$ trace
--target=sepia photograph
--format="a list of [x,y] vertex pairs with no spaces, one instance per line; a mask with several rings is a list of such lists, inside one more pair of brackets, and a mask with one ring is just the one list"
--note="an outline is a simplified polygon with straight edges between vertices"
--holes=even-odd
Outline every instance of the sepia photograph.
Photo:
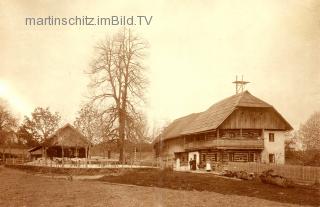
[[256,207],[277,206],[281,207],[320,206],[320,0],[172,0],[149,1],[145,0],[75,0],[71,1],[37,0],[0,0],[0,207],[39,207],[43,206],[62,207],[174,207],[178,206],[195,207]]

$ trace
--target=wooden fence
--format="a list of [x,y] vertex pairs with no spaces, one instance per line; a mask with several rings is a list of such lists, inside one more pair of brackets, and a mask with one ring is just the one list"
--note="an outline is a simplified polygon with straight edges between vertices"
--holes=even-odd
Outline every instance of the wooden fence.
[[242,170],[244,171],[251,172],[260,173],[266,170],[273,169],[276,173],[280,175],[291,179],[296,182],[309,182],[313,183],[317,182],[320,183],[320,167],[302,166],[298,165],[268,164],[257,163],[251,162],[253,163],[246,163],[230,162],[224,167],[227,169],[233,171],[238,171]]
[[89,160],[83,159],[63,159],[59,158],[53,159],[48,159],[40,158],[36,160],[30,161],[32,160],[21,158],[7,158],[3,163],[3,164],[10,165],[20,165],[24,164],[28,165],[37,166],[56,167],[61,168],[120,168],[118,167],[124,168],[131,167],[129,168],[142,167],[157,167],[157,163],[153,161],[141,161],[129,162],[124,164],[120,164],[119,161],[111,160],[107,160],[87,159]]
[[18,164],[16,165],[20,164],[23,164],[31,160],[23,157],[21,158],[6,158],[3,162],[3,164]]

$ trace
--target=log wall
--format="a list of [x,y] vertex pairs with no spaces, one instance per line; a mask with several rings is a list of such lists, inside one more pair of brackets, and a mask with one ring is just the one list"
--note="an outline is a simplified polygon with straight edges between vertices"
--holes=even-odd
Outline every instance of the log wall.
[[249,108],[243,107],[236,110],[221,124],[219,128],[224,129],[238,129],[242,128],[253,129],[262,129],[285,130],[289,130],[290,128],[283,118],[272,108]]

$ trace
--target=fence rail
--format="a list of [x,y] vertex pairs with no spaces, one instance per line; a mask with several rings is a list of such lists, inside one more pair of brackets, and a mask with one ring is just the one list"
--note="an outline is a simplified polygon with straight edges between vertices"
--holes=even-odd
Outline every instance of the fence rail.
[[36,160],[32,160],[20,158],[7,158],[3,163],[7,165],[19,165],[26,164],[24,165],[43,166],[49,167],[68,168],[111,168],[128,167],[132,168],[139,167],[157,167],[158,165],[157,163],[153,161],[149,161],[145,160],[128,162],[124,164],[119,163],[119,161],[113,160],[107,160],[87,159],[89,160],[83,159],[71,159],[60,159],[62,158],[48,159],[40,158]]
[[2,162],[5,164],[18,164],[16,165],[20,164],[23,164],[30,161],[30,159],[24,158],[7,158]]
[[273,169],[276,173],[280,175],[291,179],[297,182],[305,182],[303,181],[312,182],[320,182],[320,167],[303,166],[295,165],[272,164],[254,163],[243,163],[229,162],[226,166],[227,170],[238,171],[243,170],[243,171],[260,173],[266,170]]

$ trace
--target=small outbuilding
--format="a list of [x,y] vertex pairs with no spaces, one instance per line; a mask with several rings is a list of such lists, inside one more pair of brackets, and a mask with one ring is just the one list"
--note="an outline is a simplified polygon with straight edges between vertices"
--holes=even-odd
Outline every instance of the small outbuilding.
[[29,150],[31,156],[34,154],[39,154],[39,150],[43,151],[42,152],[42,156],[51,158],[55,157],[62,158],[66,157],[71,158],[87,158],[89,153],[89,149],[91,144],[81,132],[80,132],[70,124],[68,123],[53,133],[42,145]]
[[35,147],[34,147],[28,150],[29,154],[29,157],[33,160],[38,159],[36,158],[41,158],[43,153],[42,146],[37,146]]

